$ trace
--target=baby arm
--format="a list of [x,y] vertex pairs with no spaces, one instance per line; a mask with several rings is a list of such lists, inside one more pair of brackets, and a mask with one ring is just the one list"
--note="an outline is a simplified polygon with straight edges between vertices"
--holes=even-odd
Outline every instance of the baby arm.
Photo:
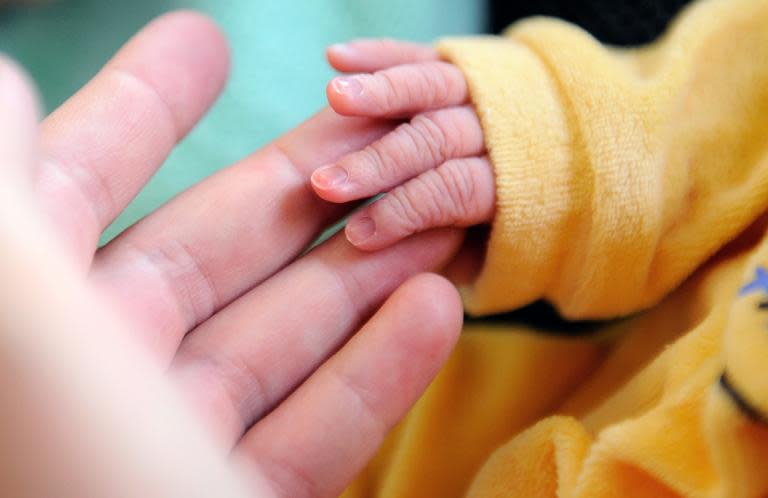
[[[347,236],[360,248],[376,250],[410,233],[443,224],[467,225],[492,220],[478,277],[462,288],[466,308],[475,315],[507,310],[544,298],[568,318],[608,318],[635,312],[657,302],[765,212],[768,196],[768,150],[766,143],[765,83],[768,79],[768,33],[764,28],[768,4],[747,0],[696,3],[656,44],[630,51],[604,46],[579,28],[554,19],[533,18],[514,25],[502,36],[442,39],[437,46],[444,63],[430,48],[386,42],[359,42],[331,49],[328,57],[339,70],[374,72],[333,80],[329,88],[330,104],[340,113],[353,116],[410,118],[406,124],[363,152],[341,159],[334,166],[344,166],[346,181],[325,189],[331,176],[326,168],[315,173],[314,187],[326,199],[341,202],[387,191],[381,199],[354,216]],[[367,227],[371,236],[361,242],[358,229]],[[470,85],[474,108],[466,107]]]
[[485,154],[483,135],[478,117],[468,102],[468,89],[463,75],[454,65],[440,61],[436,52],[430,47],[389,41],[360,41],[329,48],[328,57],[333,67],[345,73],[356,72],[361,74],[334,78],[327,87],[328,99],[335,112],[348,116],[400,119],[406,121],[387,135],[363,149],[345,156],[333,164],[319,168],[312,176],[312,184],[319,197],[332,202],[347,202],[366,198],[384,192],[383,197],[353,215],[346,227],[346,236],[358,249],[378,250],[417,232],[444,226],[467,226],[490,222],[495,209],[495,190],[492,166]]

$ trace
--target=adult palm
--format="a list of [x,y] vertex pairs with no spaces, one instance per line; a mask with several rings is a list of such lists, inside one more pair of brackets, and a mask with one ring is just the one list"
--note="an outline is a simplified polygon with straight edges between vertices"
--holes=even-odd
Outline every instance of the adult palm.
[[378,253],[361,254],[339,236],[302,256],[302,252],[321,230],[344,214],[344,208],[322,202],[307,185],[312,170],[383,136],[393,125],[385,121],[342,118],[327,109],[268,146],[179,195],[103,248],[97,248],[99,235],[136,194],[177,143],[199,119],[224,85],[228,64],[226,44],[214,25],[197,14],[183,12],[162,16],[133,38],[85,87],[38,126],[30,86],[8,60],[0,64],[0,231],[0,404],[0,482],[8,496],[239,496],[257,490],[265,496],[331,496],[338,493],[367,461],[389,429],[421,393],[446,358],[460,329],[461,307],[454,289],[442,278],[418,273],[444,265],[461,241],[456,230],[430,231]]

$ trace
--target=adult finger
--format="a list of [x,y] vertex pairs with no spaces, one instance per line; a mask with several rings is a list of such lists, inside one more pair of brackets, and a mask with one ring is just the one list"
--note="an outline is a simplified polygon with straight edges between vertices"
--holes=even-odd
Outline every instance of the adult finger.
[[434,275],[421,275],[411,279],[394,293],[374,317],[335,355],[282,404],[250,430],[236,448],[236,455],[273,484],[281,497],[323,497],[337,496],[374,454],[386,434],[415,401],[443,364],[456,341],[461,327],[462,309],[458,294],[450,283]]
[[379,140],[361,150],[345,156],[334,164],[316,170],[312,175],[312,183],[318,196],[333,202],[346,202],[371,196],[390,189],[450,159],[481,155],[484,150],[483,134],[479,119],[469,106],[451,108],[420,114]]
[[401,117],[424,111],[462,104],[469,100],[468,87],[462,72],[455,66],[449,63],[436,61],[397,66],[371,74],[361,74],[337,77],[331,80],[326,91],[328,100],[333,109],[342,115],[376,117]]
[[37,190],[46,210],[84,262],[89,261],[101,232],[122,210],[163,162],[177,141],[181,139],[201,117],[221,90],[228,70],[228,52],[222,35],[207,17],[191,12],[177,12],[160,17],[134,36],[91,81],[43,122],[41,134],[44,159],[38,175]]
[[91,278],[121,303],[127,316],[143,320],[141,330],[152,331],[153,335],[147,339],[163,358],[170,358],[184,334],[249,289],[260,283],[300,254],[322,229],[338,218],[346,207],[338,207],[324,202],[314,194],[308,184],[312,169],[323,162],[336,160],[344,154],[364,146],[390,130],[392,125],[379,121],[343,118],[327,109],[272,144],[186,191],[124,233],[96,254]]
[[487,242],[490,231],[490,225],[478,225],[467,228],[463,244],[451,261],[440,273],[460,287],[470,285],[475,281],[481,270],[487,247]]
[[[199,495],[202,489],[216,490],[216,496],[247,496],[226,459],[227,449],[212,444],[157,364],[147,359],[145,351],[130,338],[128,328],[111,314],[107,299],[92,290],[53,237],[29,190],[21,188],[3,175],[10,170],[0,166],[0,280],[0,407],[0,496],[45,496],[68,497],[99,496],[184,497]],[[19,140],[0,144],[0,153],[26,160],[28,125],[35,124],[21,104],[29,95],[15,90],[16,100],[5,106],[8,86],[23,90],[25,86],[8,73],[6,64],[0,62],[0,122],[9,118],[18,128],[0,136]],[[12,113],[14,107],[23,112]]]
[[172,367],[194,404],[226,443],[233,444],[250,425],[270,410],[330,356],[380,303],[407,278],[422,271],[436,270],[447,262],[460,242],[461,233],[457,230],[430,231],[377,253],[362,253],[338,236],[280,272],[201,325],[183,341]]
[[495,208],[495,186],[492,166],[487,158],[465,158],[448,161],[434,170],[430,170],[396,188],[377,201],[354,214],[345,228],[346,237],[357,247],[366,250],[378,250],[415,233],[434,228],[450,226],[464,227],[491,221]]
[[373,72],[404,64],[409,64],[439,60],[439,56],[435,49],[428,45],[388,39],[359,39],[345,43],[335,44],[329,47],[326,52],[327,59],[333,68],[342,72]]
[[37,122],[39,115],[39,109],[36,94],[26,76],[12,61],[0,56],[0,175],[3,179],[0,183],[0,189],[18,189],[25,181],[29,187],[37,153]]

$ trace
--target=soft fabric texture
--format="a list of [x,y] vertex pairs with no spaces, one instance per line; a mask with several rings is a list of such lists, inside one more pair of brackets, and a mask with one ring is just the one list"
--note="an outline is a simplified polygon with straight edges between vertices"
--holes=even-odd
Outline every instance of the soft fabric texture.
[[443,53],[465,71],[484,127],[489,153],[496,167],[499,210],[490,241],[486,265],[474,287],[465,291],[470,312],[484,313],[511,309],[541,297],[552,301],[567,318],[603,318],[623,315],[655,304],[725,243],[740,233],[764,210],[768,184],[765,135],[768,104],[768,2],[743,0],[699,3],[687,11],[658,43],[643,49],[608,49],[578,28],[552,19],[531,19],[509,28],[505,37],[445,41],[441,46]]
[[708,0],[689,7],[658,42],[633,50],[603,47],[581,30],[555,19],[530,19],[512,26],[503,37],[452,39],[439,44],[443,54],[465,71],[497,174],[498,206],[481,275],[463,290],[467,310],[478,315],[514,309],[539,298],[549,300],[565,317],[610,319],[595,333],[569,336],[513,325],[468,325],[451,361],[344,497],[560,497],[564,498],[693,496],[698,497],[758,497],[768,495],[768,235],[768,2],[760,0]]

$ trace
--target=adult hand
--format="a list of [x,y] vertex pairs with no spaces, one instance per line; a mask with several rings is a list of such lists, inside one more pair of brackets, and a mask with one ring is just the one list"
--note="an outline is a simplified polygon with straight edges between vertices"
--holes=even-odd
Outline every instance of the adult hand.
[[419,396],[447,356],[460,330],[461,308],[456,292],[443,278],[418,273],[444,265],[462,238],[456,229],[426,232],[380,252],[363,254],[339,236],[300,257],[307,244],[348,208],[319,201],[308,186],[313,169],[372,142],[393,128],[387,121],[342,118],[327,109],[275,142],[181,194],[103,248],[97,249],[98,234],[114,219],[210,105],[226,80],[227,45],[211,22],[193,13],[175,13],[158,19],[133,38],[90,83],[38,126],[33,95],[23,77],[8,61],[0,62],[0,320],[0,478],[7,496],[243,496],[255,487],[264,496],[335,496],[374,453],[385,434]]

